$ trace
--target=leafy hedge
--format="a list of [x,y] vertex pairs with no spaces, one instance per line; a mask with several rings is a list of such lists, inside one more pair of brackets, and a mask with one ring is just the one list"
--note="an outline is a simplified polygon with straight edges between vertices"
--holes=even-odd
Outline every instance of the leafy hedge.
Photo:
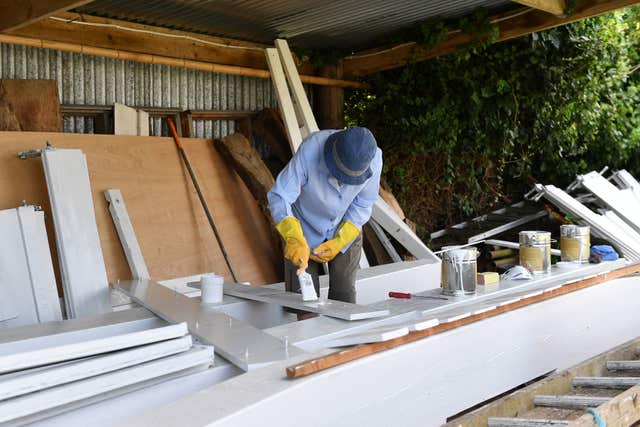
[[638,8],[619,12],[489,46],[476,46],[449,55],[371,76],[372,90],[354,91],[347,95],[345,109],[348,123],[371,127],[383,151],[385,163],[384,176],[410,218],[417,222],[422,235],[463,218],[521,198],[533,179],[562,186],[573,180],[576,173],[600,169],[604,166],[629,168],[633,172],[640,172],[640,115],[637,108],[640,97],[640,72],[634,73],[639,60]]

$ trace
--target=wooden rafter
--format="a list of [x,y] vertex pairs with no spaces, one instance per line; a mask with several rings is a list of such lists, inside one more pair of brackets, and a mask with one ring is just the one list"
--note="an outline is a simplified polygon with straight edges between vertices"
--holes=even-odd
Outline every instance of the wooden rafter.
[[514,2],[537,9],[559,16],[564,15],[566,6],[565,0],[513,0]]
[[[453,32],[442,42],[429,50],[424,50],[412,42],[391,48],[372,50],[357,53],[344,59],[343,66],[345,76],[360,76],[398,67],[405,65],[409,59],[420,61],[447,54],[467,45],[475,40],[471,35],[460,32]],[[583,0],[578,2],[574,12],[570,16],[559,17],[537,9],[525,9],[511,13],[510,15],[498,17],[494,21],[500,32],[498,41],[504,41],[527,34],[544,30],[562,25],[640,3],[640,0]]]
[[16,29],[33,23],[55,14],[78,7],[91,2],[93,0],[23,0],[19,1],[13,0],[0,0],[0,32],[4,32]]

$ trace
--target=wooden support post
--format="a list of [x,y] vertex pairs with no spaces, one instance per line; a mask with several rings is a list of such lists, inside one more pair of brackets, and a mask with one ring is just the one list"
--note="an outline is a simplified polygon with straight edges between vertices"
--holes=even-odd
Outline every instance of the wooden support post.
[[187,138],[192,137],[192,131],[193,127],[191,111],[185,111],[180,114],[180,125],[182,137]]
[[[318,117],[318,124],[321,129],[340,129],[344,127],[344,89],[329,87],[323,88],[315,87],[315,104]],[[342,74],[342,63],[326,66],[321,70],[320,74],[324,76],[336,78],[341,78]]]

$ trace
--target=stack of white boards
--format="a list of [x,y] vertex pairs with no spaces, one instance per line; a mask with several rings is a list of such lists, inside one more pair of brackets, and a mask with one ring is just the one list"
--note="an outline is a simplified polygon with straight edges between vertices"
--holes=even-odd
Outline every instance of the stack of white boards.
[[17,352],[14,342],[0,343],[0,424],[22,425],[152,385],[209,368],[213,364],[214,356],[213,346],[194,345],[185,323],[86,340],[86,334],[79,334],[76,340],[72,337],[59,345],[52,345],[52,340],[33,338],[20,341]]
[[42,322],[61,320],[62,316],[44,220],[44,213],[33,206],[23,206],[18,208],[0,211],[0,328],[27,325]]

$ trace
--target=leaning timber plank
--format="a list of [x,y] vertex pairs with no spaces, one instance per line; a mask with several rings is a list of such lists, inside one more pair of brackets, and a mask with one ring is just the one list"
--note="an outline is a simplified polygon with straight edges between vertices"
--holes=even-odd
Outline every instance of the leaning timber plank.
[[389,310],[378,310],[369,308],[365,306],[344,302],[331,300],[321,301],[303,301],[301,295],[297,293],[281,290],[269,289],[263,289],[246,285],[227,283],[224,286],[224,293],[235,297],[276,304],[286,307],[301,310],[350,321],[381,317],[389,315]]
[[112,217],[126,257],[134,279],[149,279],[150,276],[140,247],[132,224],[125,205],[123,197],[119,189],[109,189],[104,191],[105,198],[109,205],[109,210]]
[[569,421],[563,420],[539,419],[511,418],[503,418],[495,417],[493,418],[489,418],[488,423],[488,427],[536,427],[559,426],[564,426],[569,424]]
[[[640,421],[640,399],[637,398],[640,394],[640,385],[636,385],[628,390],[616,396],[596,409],[599,416],[607,427],[625,427],[635,425]],[[590,427],[596,424],[592,414],[586,414],[569,424],[572,427]]]
[[534,404],[537,406],[550,407],[566,409],[584,409],[588,407],[596,407],[602,405],[611,399],[607,397],[590,396],[568,395],[551,396],[545,395],[538,395],[534,397]]
[[597,275],[583,280],[568,284],[557,289],[537,295],[520,299],[511,303],[505,304],[488,311],[471,315],[464,318],[449,322],[440,324],[434,327],[419,331],[411,332],[408,335],[385,342],[361,345],[334,353],[314,358],[286,368],[286,373],[289,378],[296,378],[305,376],[374,354],[453,329],[516,309],[583,289],[606,281],[640,272],[640,264],[634,264],[619,269]]
[[5,379],[8,375],[0,376],[0,400],[3,400],[95,376],[137,365],[186,351],[192,347],[192,339],[189,334],[183,337],[150,345],[140,346],[132,349],[115,352],[70,363],[64,363],[58,366],[36,369],[20,372],[18,376]]
[[296,107],[301,118],[305,131],[302,135],[303,138],[310,134],[319,130],[319,129],[302,83],[292,55],[286,40],[282,39],[275,39],[275,45],[277,50],[288,82],[292,92]]
[[40,349],[32,351],[12,353],[0,357],[0,373],[4,373],[76,359],[147,344],[177,338],[187,334],[187,327],[185,323],[125,334],[99,339]]
[[52,210],[62,274],[65,297],[69,317],[73,318],[94,315],[111,311],[109,295],[109,287],[96,221],[86,158],[81,150],[68,150],[46,149],[42,153],[42,158]]
[[25,417],[103,394],[118,389],[181,371],[201,365],[210,365],[213,361],[214,355],[213,348],[204,346],[197,346],[186,352],[159,360],[153,361],[107,374],[42,391],[16,398],[0,403],[0,423],[19,420]]
[[142,280],[122,281],[117,283],[118,288],[133,299],[169,322],[186,322],[191,333],[205,343],[215,346],[215,351],[235,365],[246,371],[302,354],[302,351],[295,347],[288,346],[282,341],[252,326],[218,311],[202,306],[200,302],[178,293],[153,281]]
[[8,313],[10,320],[0,323],[0,327],[12,327],[38,323],[38,316],[35,303],[31,289],[31,281],[25,253],[24,244],[19,222],[19,218],[16,209],[0,210],[0,303],[3,307],[2,311]]
[[22,206],[17,209],[18,216],[23,238],[26,260],[29,271],[32,291],[39,322],[62,321],[62,315],[53,266],[44,218],[44,212],[36,210],[35,206]]
[[379,240],[393,262],[403,262],[400,256],[378,223],[374,220],[370,220],[369,224],[372,228],[376,236]]
[[292,152],[296,152],[298,147],[302,142],[302,135],[297,120],[293,104],[286,81],[284,73],[277,49],[273,48],[266,48],[265,52],[275,91],[282,114]]
[[607,361],[607,369],[620,371],[627,370],[640,370],[640,360],[630,360],[628,361]]
[[640,383],[640,377],[575,377],[572,384],[576,387],[600,388],[607,389],[626,389],[634,386]]

